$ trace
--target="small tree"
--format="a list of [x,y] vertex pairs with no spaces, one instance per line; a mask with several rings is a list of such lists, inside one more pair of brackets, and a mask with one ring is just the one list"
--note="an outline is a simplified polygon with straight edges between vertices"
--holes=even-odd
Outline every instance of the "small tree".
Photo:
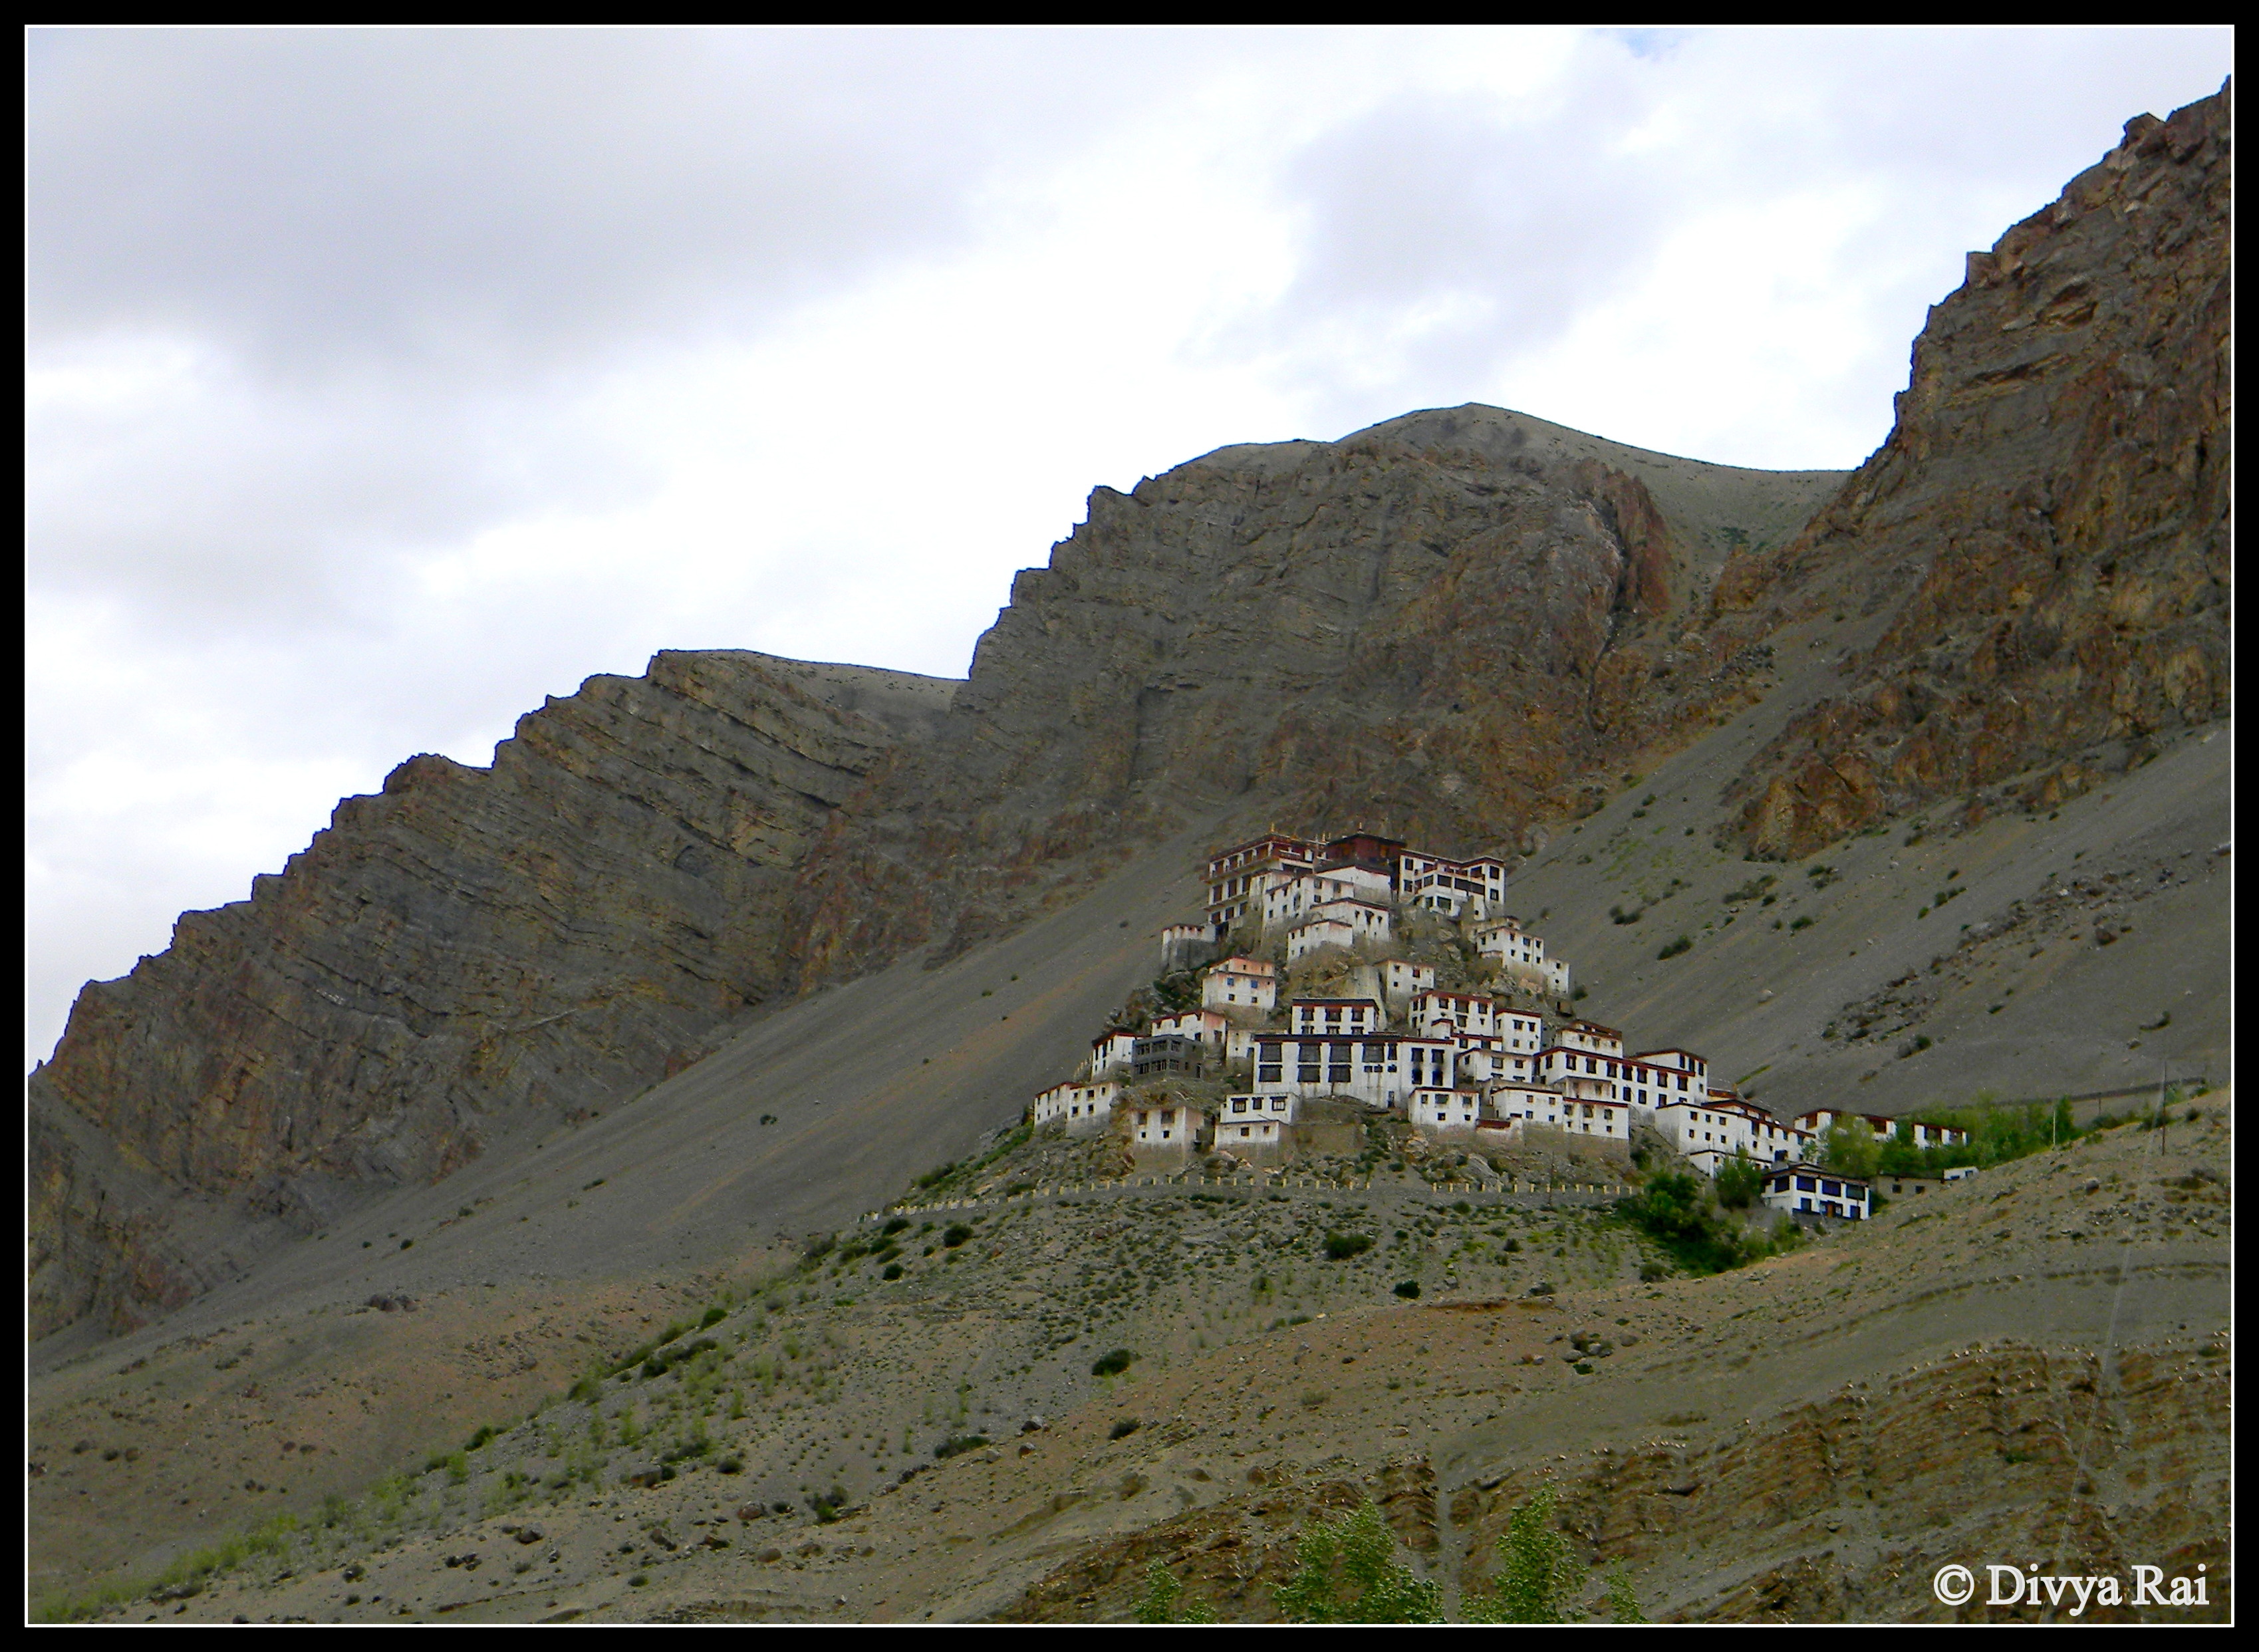
[[1606,1574],[1607,1599],[1613,1622],[1620,1624],[1643,1623],[1647,1621],[1633,1591],[1628,1569],[1622,1562],[1611,1564]]
[[1566,1621],[1586,1573],[1571,1556],[1569,1542],[1557,1528],[1556,1492],[1549,1485],[1513,1511],[1498,1544],[1500,1562],[1495,1593],[1486,1597],[1469,1593],[1464,1601],[1470,1620],[1488,1623],[1554,1623]]
[[1716,1193],[1720,1204],[1727,1208],[1747,1209],[1756,1203],[1764,1184],[1764,1171],[1738,1150],[1735,1157],[1720,1167],[1716,1178]]
[[[1297,1542],[1297,1571],[1276,1593],[1277,1603],[1296,1621],[1326,1623],[1435,1623],[1443,1621],[1439,1587],[1394,1558],[1395,1542],[1375,1503],[1368,1497],[1356,1511],[1335,1521],[1315,1521]],[[1345,1599],[1338,1590],[1343,1583],[1350,1586]]]
[[1146,1590],[1134,1613],[1138,1621],[1144,1624],[1210,1623],[1215,1620],[1214,1613],[1203,1602],[1183,1603],[1184,1588],[1160,1560],[1155,1559],[1147,1567]]
[[1871,1129],[1863,1122],[1831,1125],[1825,1133],[1822,1161],[1827,1168],[1849,1176],[1866,1178],[1875,1175],[1881,1153]]

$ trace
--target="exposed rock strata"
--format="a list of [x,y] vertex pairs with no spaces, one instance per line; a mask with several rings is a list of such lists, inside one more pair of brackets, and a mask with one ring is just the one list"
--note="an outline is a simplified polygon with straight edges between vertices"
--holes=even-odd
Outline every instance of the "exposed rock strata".
[[1761,856],[1795,858],[1883,817],[1994,787],[2024,805],[2049,808],[2095,782],[2099,766],[2137,760],[2149,736],[2227,715],[2230,117],[2226,89],[2162,121],[2145,115],[2127,123],[2123,143],[2069,185],[2059,200],[1969,259],[1967,282],[1930,313],[1890,439],[1793,543],[1773,552],[1736,553],[1716,589],[1721,611],[1767,608],[1773,621],[1817,604],[1902,602],[1890,627],[1864,657],[1848,662],[1845,690],[1798,717],[1742,779],[1742,838]]
[[1616,775],[1767,692],[1774,626],[1845,603],[1894,616],[1842,693],[1794,723],[1743,777],[1741,838],[1761,853],[1794,856],[1903,808],[2001,787],[2042,806],[2080,789],[2156,730],[2226,709],[2225,97],[2130,126],[2125,145],[1972,265],[1970,282],[1933,312],[1891,442],[1856,476],[1742,471],[1644,452],[1482,406],[1410,414],[1343,440],[1228,447],[1121,493],[1103,488],[1047,566],[1022,573],[965,686],[733,653],[661,655],[644,680],[601,679],[526,719],[489,772],[416,758],[241,904],[183,917],[167,952],[82,994],[61,1046],[32,1081],[33,1328],[44,1331],[93,1313],[116,1324],[194,1294],[259,1238],[246,1219],[305,1223],[363,1186],[443,1175],[514,1121],[568,1117],[648,1086],[750,1005],[930,946],[943,957],[1007,929],[1201,807],[1304,829],[1353,822],[1446,849],[1521,851],[1535,822],[1595,806]]
[[[1688,628],[1731,545],[1786,538],[1839,474],[1739,472],[1628,449],[1491,408],[1415,413],[1340,441],[1226,448],[1121,493],[1102,488],[1047,567],[1021,573],[939,738],[899,756],[830,823],[802,876],[810,979],[846,974],[929,939],[958,949],[1008,923],[1042,894],[1102,866],[1114,846],[1164,830],[1188,801],[1244,797],[1288,825],[1358,822],[1443,848],[1516,850],[1529,822],[1580,806],[1583,777],[1664,742],[1762,692],[1769,658],[1737,634]],[[870,901],[880,889],[916,891],[909,900]]]
[[600,677],[524,718],[488,770],[421,755],[396,769],[378,795],[352,798],[281,875],[259,878],[249,901],[182,916],[167,951],[82,993],[56,1054],[32,1079],[32,1296],[35,1332],[96,1312],[120,1324],[193,1295],[230,1265],[208,1214],[191,1222],[182,1195],[214,1200],[239,1216],[313,1224],[353,1188],[444,1175],[511,1122],[570,1118],[643,1088],[693,1057],[717,1026],[791,985],[782,922],[794,867],[829,814],[887,751],[930,730],[954,685],[927,679],[727,652],[660,654],[643,678]]

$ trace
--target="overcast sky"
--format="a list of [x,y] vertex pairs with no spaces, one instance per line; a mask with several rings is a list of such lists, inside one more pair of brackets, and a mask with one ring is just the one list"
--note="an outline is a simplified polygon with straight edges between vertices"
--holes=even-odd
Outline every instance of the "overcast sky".
[[1018,567],[1043,563],[1099,482],[1121,488],[1226,442],[1340,435],[1414,408],[1483,400],[1650,448],[1747,466],[1850,467],[1880,443],[1926,307],[1959,283],[1963,260],[2112,146],[2125,119],[2210,94],[2231,61],[2225,30],[1955,32],[189,32],[41,30],[29,35],[27,1058],[48,1052],[76,988],[164,947],[178,911],[235,900],[407,754],[431,750],[482,765],[518,715],[599,672],[637,673],[655,649],[734,646],[959,676]]

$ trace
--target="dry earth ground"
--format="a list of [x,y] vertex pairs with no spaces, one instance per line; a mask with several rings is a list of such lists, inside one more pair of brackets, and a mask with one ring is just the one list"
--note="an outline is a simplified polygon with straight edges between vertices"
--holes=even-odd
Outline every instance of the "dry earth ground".
[[[933,1466],[831,1524],[769,1513],[740,1518],[742,1483],[702,1467],[645,1490],[608,1485],[588,1497],[399,1534],[382,1547],[296,1562],[287,1578],[246,1570],[193,1599],[118,1614],[251,1621],[396,1616],[499,1620],[1123,1620],[1158,1558],[1227,1620],[1267,1620],[1305,1518],[1375,1492],[1411,1552],[1452,1599],[1480,1578],[1508,1507],[1550,1480],[1587,1560],[1628,1562],[1650,1615],[1667,1619],[1930,1620],[2037,1615],[1941,1607],[1928,1589],[1938,1564],[2038,1561],[2052,1571],[2210,1570],[2208,1608],[2143,1617],[2225,1619],[2233,1599],[2227,1565],[2228,1097],[2215,1093],[2163,1134],[2127,1126],[1899,1205],[1796,1254],[1721,1277],[1644,1285],[1599,1266],[1549,1305],[1474,1289],[1430,1305],[1358,1307],[1133,1367],[1131,1378],[1044,1427]],[[1122,1239],[1165,1201],[1122,1201]],[[1613,1351],[1581,1358],[1565,1340],[1579,1331]]]

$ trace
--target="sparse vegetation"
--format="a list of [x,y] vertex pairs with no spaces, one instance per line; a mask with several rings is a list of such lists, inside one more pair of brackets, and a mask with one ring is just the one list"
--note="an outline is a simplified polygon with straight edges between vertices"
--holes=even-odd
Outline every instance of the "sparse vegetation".
[[1144,1624],[1210,1623],[1215,1621],[1214,1612],[1202,1602],[1183,1602],[1184,1587],[1158,1558],[1149,1564],[1146,1576],[1146,1590],[1134,1613],[1138,1621]]
[[1616,1208],[1622,1218],[1661,1245],[1681,1270],[1695,1275],[1724,1272],[1795,1246],[1794,1228],[1784,1228],[1774,1240],[1760,1237],[1720,1210],[1717,1193],[1707,1178],[1684,1171],[1667,1171],[1650,1176],[1640,1192],[1618,1201]]
[[1497,1624],[1558,1623],[1569,1620],[1585,1578],[1584,1570],[1572,1560],[1567,1539],[1559,1532],[1556,1493],[1550,1485],[1543,1487],[1510,1513],[1507,1528],[1497,1542],[1498,1568],[1493,1591],[1486,1595],[1469,1589],[1464,1595],[1465,1613],[1471,1621]]
[[1440,1588],[1395,1558],[1395,1542],[1374,1502],[1368,1497],[1355,1512],[1332,1521],[1313,1521],[1297,1542],[1297,1570],[1274,1597],[1291,1620],[1315,1623],[1435,1623],[1442,1621]]

